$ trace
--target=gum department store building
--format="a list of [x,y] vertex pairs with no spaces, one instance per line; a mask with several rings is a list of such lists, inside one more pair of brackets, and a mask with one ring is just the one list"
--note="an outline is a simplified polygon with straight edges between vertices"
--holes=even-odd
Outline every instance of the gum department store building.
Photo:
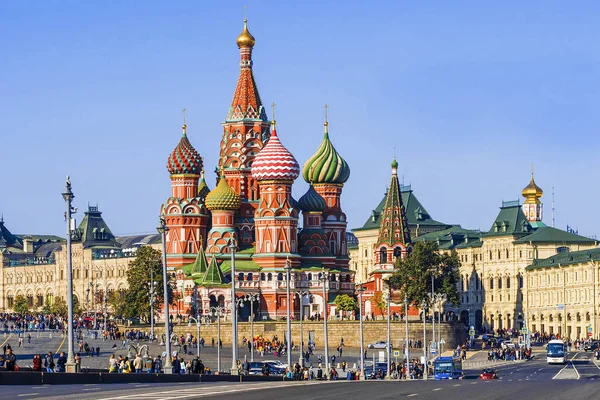
[[[167,247],[168,268],[176,282],[178,295],[173,312],[207,313],[212,305],[231,306],[230,242],[236,243],[236,295],[257,294],[261,300],[254,303],[256,318],[277,318],[286,314],[286,262],[291,265],[291,291],[308,291],[301,301],[297,295],[290,307],[297,318],[301,307],[305,315],[322,314],[324,303],[335,313],[334,298],[339,294],[354,294],[355,281],[365,283],[364,311],[379,313],[370,298],[385,289],[382,281],[391,273],[395,258],[407,256],[414,241],[435,241],[442,251],[456,251],[461,262],[459,291],[462,299],[461,306],[444,305],[444,319],[458,319],[477,328],[520,328],[526,323],[531,330],[581,337],[589,333],[597,338],[600,295],[600,251],[595,240],[545,225],[542,221],[542,191],[532,178],[523,190],[524,202],[504,202],[487,233],[435,221],[416,197],[411,187],[399,184],[397,174],[398,162],[393,160],[390,186],[363,226],[353,230],[355,236],[346,232],[346,217],[341,206],[341,194],[351,170],[330,142],[327,121],[321,145],[301,169],[293,155],[282,145],[274,121],[269,121],[253,75],[252,51],[256,41],[245,25],[237,40],[240,56],[240,71],[237,84],[222,130],[216,187],[211,191],[205,180],[203,159],[190,142],[185,124],[181,139],[167,161],[173,191],[160,210],[168,226]],[[139,246],[148,245],[161,249],[159,235],[114,237],[97,207],[90,206],[73,234],[74,295],[85,309],[101,310],[105,292],[122,291],[127,287],[126,271]],[[11,310],[16,296],[25,296],[33,309],[59,296],[66,297],[66,253],[63,239],[51,236],[13,235],[0,220],[0,310]],[[292,196],[292,184],[300,175],[311,187],[296,201]],[[243,319],[250,315],[250,302],[239,309]],[[327,297],[322,299],[323,271],[326,271]],[[410,309],[409,316],[418,317],[417,309]],[[391,308],[400,310],[401,305],[395,303]]]

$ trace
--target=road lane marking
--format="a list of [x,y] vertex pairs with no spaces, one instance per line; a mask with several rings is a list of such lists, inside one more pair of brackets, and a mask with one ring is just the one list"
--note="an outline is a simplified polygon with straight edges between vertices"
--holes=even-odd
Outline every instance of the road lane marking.
[[407,397],[411,397],[419,395],[415,393],[407,395]]
[[1,346],[5,345],[12,336],[12,333],[9,333],[9,334],[5,341],[1,344],[0,345]]
[[55,354],[59,354],[59,352],[64,343],[67,338],[67,336],[66,334],[59,346],[55,353]]
[[452,386],[457,387],[461,386],[461,384],[455,384]]
[[437,391],[442,390],[442,388],[434,388],[433,391]]
[[21,397],[29,397],[38,395],[41,393],[27,393],[25,394],[19,394],[16,396]]

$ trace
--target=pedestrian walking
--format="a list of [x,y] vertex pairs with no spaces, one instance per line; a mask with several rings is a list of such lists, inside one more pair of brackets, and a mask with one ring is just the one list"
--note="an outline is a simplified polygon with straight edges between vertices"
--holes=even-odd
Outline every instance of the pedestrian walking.
[[51,373],[55,372],[55,364],[52,352],[48,352],[48,353],[45,358],[44,363],[44,367],[46,370],[46,372]]

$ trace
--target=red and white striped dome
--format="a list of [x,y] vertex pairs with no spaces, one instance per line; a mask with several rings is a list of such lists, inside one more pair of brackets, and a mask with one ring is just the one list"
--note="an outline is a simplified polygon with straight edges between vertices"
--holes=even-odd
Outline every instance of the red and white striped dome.
[[300,168],[298,162],[294,157],[281,143],[278,137],[274,125],[270,137],[267,143],[260,152],[256,155],[251,167],[252,176],[258,181],[271,180],[294,180],[300,175]]

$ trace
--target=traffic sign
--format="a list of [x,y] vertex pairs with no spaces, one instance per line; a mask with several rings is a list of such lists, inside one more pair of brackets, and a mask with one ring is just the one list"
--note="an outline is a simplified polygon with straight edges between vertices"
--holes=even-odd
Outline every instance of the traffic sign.
[[395,357],[399,357],[400,355],[400,351],[398,350],[393,350],[393,356]]
[[431,350],[431,354],[435,355],[437,351],[436,350],[436,349],[432,347]]
[[588,332],[588,337],[592,337],[593,333],[592,332]]

